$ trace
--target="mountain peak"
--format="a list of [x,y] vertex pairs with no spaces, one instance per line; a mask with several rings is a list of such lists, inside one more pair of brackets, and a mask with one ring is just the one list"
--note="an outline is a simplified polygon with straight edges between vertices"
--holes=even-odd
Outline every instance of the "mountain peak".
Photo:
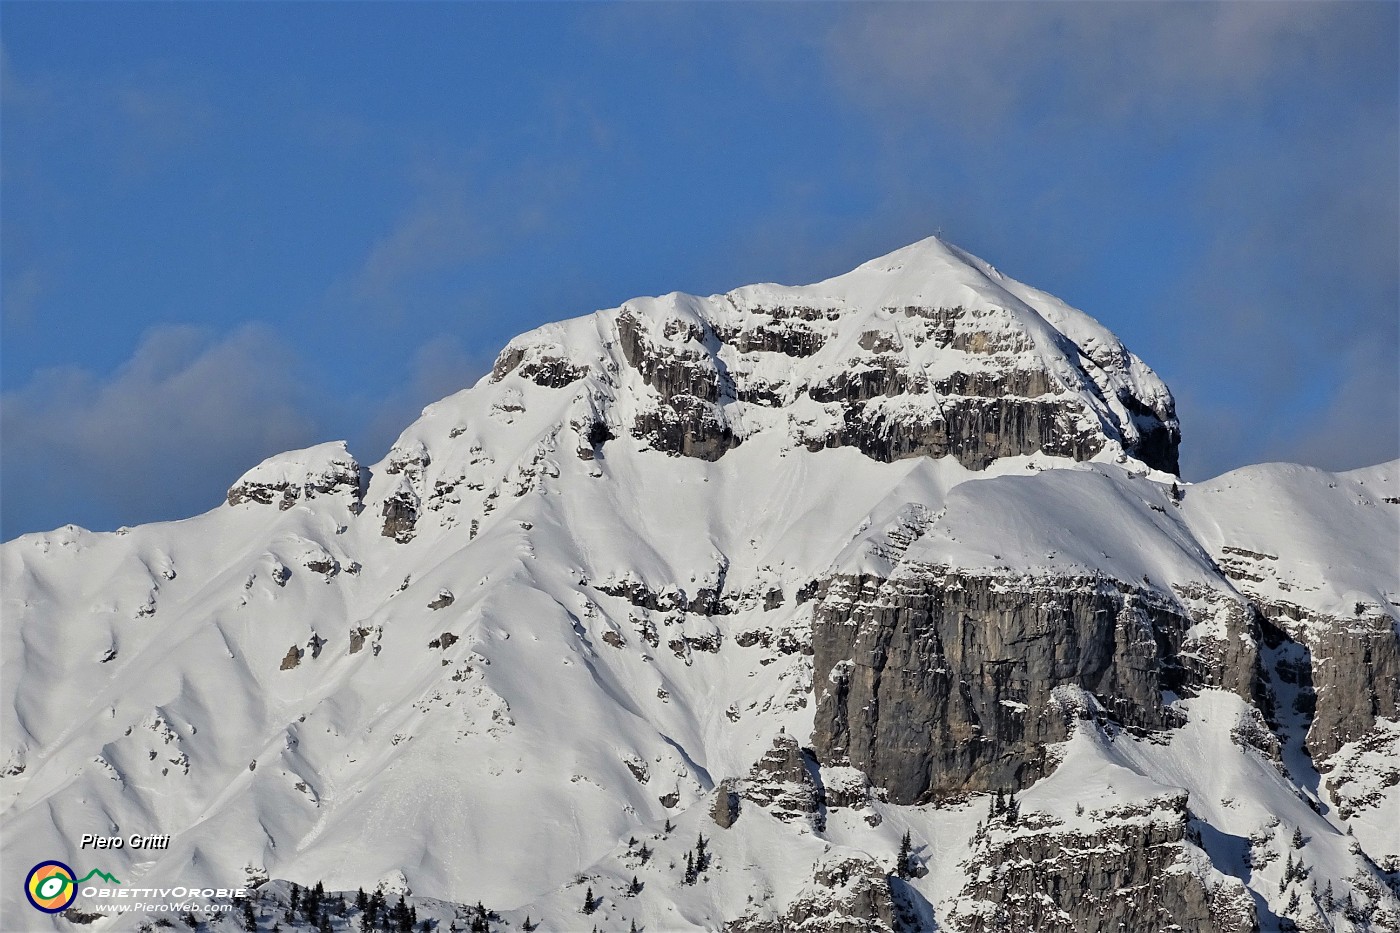
[[[1027,929],[1244,930],[1287,917],[1319,930],[1356,916],[1394,933],[1400,905],[1385,883],[1399,861],[1394,761],[1400,760],[1400,641],[1396,641],[1397,466],[1341,474],[1268,464],[1188,487],[1141,467],[1175,462],[1171,393],[1114,336],[1087,316],[942,242],[925,240],[822,283],[638,299],[513,339],[487,379],[428,407],[380,462],[362,467],[339,441],[275,456],[243,474],[222,507],[191,519],[94,534],[70,527],[1,546],[0,846],[20,867],[53,858],[90,870],[78,831],[166,836],[166,848],[109,848],[99,865],[134,890],[178,880],[193,892],[247,882],[252,923],[209,910],[202,928],[310,929],[315,908],[289,909],[292,885],[325,890],[340,927],[382,927],[355,889],[403,899],[431,926],[718,930],[734,933]],[[94,913],[90,888],[66,915],[41,915],[7,882],[0,913],[54,931]],[[96,925],[130,931],[144,921],[135,910]],[[1337,897],[1302,898],[1299,875]]]
[[1156,375],[1106,328],[1058,299],[1004,276],[989,264],[935,236],[874,259],[847,273],[809,285],[756,284],[707,298],[679,293],[629,300],[619,307],[539,329],[513,340],[498,360],[490,381],[523,392],[528,384],[556,389],[584,381],[601,405],[601,432],[630,435],[668,453],[714,460],[758,434],[783,435],[787,447],[853,447],[875,460],[952,456],[970,469],[982,469],[998,458],[1040,455],[1078,460],[1132,457],[1153,468],[1176,473],[1179,432],[1171,393]]

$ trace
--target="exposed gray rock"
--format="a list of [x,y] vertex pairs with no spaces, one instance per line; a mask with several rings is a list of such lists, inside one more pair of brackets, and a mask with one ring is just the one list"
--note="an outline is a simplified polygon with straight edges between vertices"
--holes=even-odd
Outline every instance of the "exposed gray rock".
[[726,829],[733,825],[740,815],[740,795],[738,791],[738,782],[733,779],[724,779],[716,788],[714,801],[712,805],[710,815],[714,822],[719,826]]
[[362,504],[363,485],[366,478],[361,465],[345,452],[340,456],[332,457],[321,463],[307,464],[298,469],[281,469],[265,464],[249,472],[228,490],[226,498],[229,505],[236,506],[246,502],[267,505],[276,502],[279,509],[285,511],[302,501],[308,501],[320,496],[343,494],[349,498],[353,509],[358,511]]
[[1316,699],[1313,721],[1307,737],[1307,748],[1316,760],[1323,760],[1334,754],[1346,743],[1364,738],[1375,729],[1377,718],[1400,719],[1400,637],[1388,616],[1368,619],[1327,620],[1327,624],[1304,630],[1298,635],[1311,654],[1311,682]]
[[382,536],[394,538],[398,543],[406,543],[414,537],[416,523],[419,515],[420,499],[408,485],[401,485],[396,492],[383,501],[383,521]]
[[755,763],[746,779],[739,785],[742,798],[764,807],[777,818],[787,821],[805,820],[819,831],[825,828],[825,809],[818,765],[810,752],[800,747],[795,738],[785,733],[780,733],[769,750]]
[[1187,797],[1184,792],[1092,814],[1095,831],[1087,832],[1039,815],[1026,816],[1014,828],[992,823],[976,839],[967,870],[969,878],[951,918],[953,928],[968,933],[1036,931],[1040,933],[1117,933],[1121,931],[1178,930],[1182,933],[1242,933],[1259,929],[1253,900],[1241,882],[1236,878],[1208,879],[1204,854],[1188,842]]
[[513,372],[541,386],[552,388],[562,388],[586,376],[588,372],[588,367],[573,362],[561,354],[557,355],[544,352],[538,347],[510,345],[497,358],[492,370],[491,383],[499,382],[507,375]]
[[862,853],[843,850],[830,853],[814,866],[812,882],[780,912],[769,905],[759,905],[725,924],[724,933],[901,933],[917,929],[916,913],[908,902],[913,890],[891,878],[873,858]]
[[1053,397],[1047,399],[965,398],[945,404],[939,409],[915,414],[859,403],[846,406],[843,428],[819,441],[808,441],[809,448],[852,446],[872,459],[888,462],[907,458],[954,456],[968,469],[982,469],[1000,457],[1039,453],[1088,460],[1102,449],[1105,440],[1099,431],[1075,427],[1082,412],[1076,404]]
[[867,775],[858,769],[847,766],[823,767],[820,771],[825,803],[828,810],[848,809],[860,812],[867,823],[872,826],[879,826],[883,818],[878,809],[872,806],[874,801],[885,799],[881,791],[872,786]]
[[396,446],[390,450],[384,472],[391,475],[403,473],[416,477],[431,463],[431,456],[425,445],[420,442],[401,447]]
[[350,630],[349,637],[349,654],[354,654],[363,649],[367,636],[371,635],[371,630],[363,627],[355,627]]
[[1214,648],[1226,656],[1200,667],[1183,663],[1181,648],[1194,621],[1168,594],[1098,576],[1026,578],[981,576],[930,568],[898,578],[844,577],[829,582],[816,611],[812,633],[817,707],[813,744],[823,762],[859,767],[897,803],[915,803],[983,790],[1024,787],[1052,769],[1043,746],[1065,739],[1083,704],[1068,709],[1055,691],[1062,686],[1088,692],[1096,712],[1130,729],[1150,732],[1177,725],[1176,715],[1163,704],[1163,690],[1183,694],[1206,684],[1240,691],[1249,700],[1262,693],[1253,618],[1243,610],[1233,617],[1234,630]]
[[[850,446],[879,461],[952,455],[970,469],[981,469],[1000,457],[1043,453],[1083,460],[1098,454],[1108,438],[1119,439],[1130,453],[1154,467],[1175,472],[1180,434],[1170,397],[1150,404],[1121,390],[1114,396],[1133,424],[1115,422],[1095,366],[1122,366],[1123,359],[1097,361],[1064,338],[1066,356],[1082,367],[1068,382],[1013,355],[1031,347],[1029,335],[1007,327],[1007,313],[993,310],[974,312],[959,308],[905,308],[902,313],[921,321],[904,332],[866,331],[857,343],[869,353],[810,381],[769,382],[769,371],[725,363],[721,348],[737,354],[776,353],[795,358],[808,357],[824,347],[828,334],[817,324],[840,313],[816,311],[800,318],[787,308],[746,308],[746,325],[701,325],[676,319],[663,323],[664,342],[651,339],[647,324],[628,308],[617,314],[618,343],[625,360],[659,396],[659,405],[638,414],[632,432],[665,452],[714,460],[741,443],[725,408],[733,400],[777,407],[805,393],[816,401],[839,406],[840,427],[803,440],[808,449]],[[1004,368],[970,367],[933,380],[911,364],[907,350],[930,342],[958,353],[1004,357]],[[938,404],[900,404],[900,398],[934,396]],[[1096,400],[1092,408],[1076,390]]]

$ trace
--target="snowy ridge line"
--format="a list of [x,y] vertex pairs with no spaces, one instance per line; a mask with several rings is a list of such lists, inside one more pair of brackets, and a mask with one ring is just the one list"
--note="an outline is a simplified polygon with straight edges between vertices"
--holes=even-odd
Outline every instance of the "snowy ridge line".
[[[544,327],[513,340],[481,382],[427,407],[377,464],[361,465],[339,441],[275,456],[238,479],[225,504],[199,517],[100,534],[69,526],[0,545],[0,843],[7,853],[1,915],[34,929],[71,930],[71,921],[34,912],[9,872],[52,858],[87,867],[80,834],[171,833],[168,851],[104,853],[103,868],[132,886],[260,884],[248,903],[258,928],[357,930],[363,916],[490,929],[725,930],[729,933],[1116,929],[1400,931],[1392,737],[1400,715],[1398,462],[1341,474],[1270,463],[1191,485],[1173,475],[1178,429],[1168,388],[1097,322],[938,240],[926,240],[815,286],[752,286],[709,298],[672,294]],[[94,921],[93,930],[138,930],[142,917]],[[241,928],[243,903],[202,930]]]

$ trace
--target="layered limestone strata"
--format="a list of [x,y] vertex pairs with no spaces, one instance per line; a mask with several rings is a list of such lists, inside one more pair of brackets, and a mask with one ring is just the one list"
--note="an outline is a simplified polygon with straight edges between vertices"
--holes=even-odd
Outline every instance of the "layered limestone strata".
[[587,454],[624,431],[660,452],[714,461],[764,431],[782,431],[792,444],[812,450],[848,446],[877,461],[952,456],[969,469],[981,470],[1000,458],[1041,454],[1087,461],[1110,449],[1158,469],[1176,473],[1180,433],[1171,394],[1156,376],[1103,327],[1058,300],[1023,286],[948,244],[930,238],[824,282],[808,286],[757,285],[707,297],[680,294],[634,299],[623,306],[521,335],[500,354],[489,382],[509,385],[512,378],[555,390],[581,391],[595,403],[598,429],[581,450]]
[[1095,813],[1086,825],[1071,827],[1044,815],[1029,815],[1012,826],[994,821],[981,829],[966,867],[969,877],[952,918],[954,928],[965,933],[1035,930],[1039,933],[1106,933],[1120,931],[1175,930],[1184,933],[1245,933],[1259,929],[1253,901],[1240,880],[1212,872],[1205,854],[1191,842],[1185,793]]
[[[1101,451],[1106,437],[1122,437],[1126,447],[1150,465],[1175,472],[1179,433],[1171,404],[1158,403],[1159,412],[1125,390],[1114,395],[1135,427],[1130,436],[1120,424],[1105,423],[1102,413],[1110,408],[1096,383],[1081,369],[1072,387],[1098,398],[1097,410],[1039,364],[1023,357],[1031,341],[999,312],[974,312],[958,307],[885,309],[919,323],[864,332],[841,365],[777,377],[761,357],[766,354],[802,360],[820,351],[824,342],[840,333],[837,315],[809,311],[826,325],[826,336],[783,307],[747,309],[748,321],[726,327],[674,318],[661,325],[662,340],[654,340],[645,321],[628,308],[617,315],[616,326],[622,357],[657,395],[657,405],[638,413],[631,432],[664,452],[713,460],[743,442],[744,434],[736,430],[728,406],[737,401],[778,408],[804,397],[823,406],[832,424],[803,436],[808,449],[849,446],[883,462],[922,456],[954,456],[966,467],[980,470],[998,458],[1042,453],[1085,461]],[[927,345],[947,361],[937,367],[914,361],[910,353]],[[504,354],[495,371],[506,374],[523,353],[514,347]]]
[[1066,739],[1077,711],[1066,708],[1062,686],[1086,692],[1108,719],[1135,730],[1160,730],[1176,724],[1176,714],[1164,704],[1164,692],[1181,694],[1201,685],[1222,686],[1252,700],[1260,692],[1254,618],[1243,610],[1231,615],[1224,637],[1189,643],[1188,633],[1198,621],[1169,595],[1098,576],[1027,578],[996,577],[933,569],[893,579],[866,576],[833,578],[819,600],[813,625],[816,718],[813,745],[824,764],[848,763],[862,770],[897,803],[912,803],[982,791],[1026,786],[1052,769],[1044,745]]

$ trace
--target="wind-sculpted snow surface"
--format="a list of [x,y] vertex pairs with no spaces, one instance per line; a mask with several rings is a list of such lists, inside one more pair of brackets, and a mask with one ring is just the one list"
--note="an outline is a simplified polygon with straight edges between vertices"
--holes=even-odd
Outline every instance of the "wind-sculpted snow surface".
[[[527,918],[548,930],[1053,930],[1184,929],[1398,929],[1395,781],[1398,464],[1340,475],[1269,464],[1191,487],[1173,477],[1179,435],[1169,391],[1117,339],[1084,315],[933,239],[810,287],[753,286],[710,298],[670,294],[546,327],[511,341],[486,380],[427,408],[379,463],[363,466],[339,443],[276,456],[236,481],[224,505],[194,519],[97,534],[70,526],[3,545],[3,929],[72,929],[26,904],[16,872],[49,858],[137,883],[230,886],[272,877],[249,902],[262,930],[320,925],[302,906],[289,917],[290,882],[351,893],[331,929],[361,929],[355,889],[380,890],[443,928],[519,929]],[[168,850],[81,850],[82,834],[170,833]],[[91,928],[134,929],[152,916],[130,914]],[[211,928],[239,927],[242,907]]]

